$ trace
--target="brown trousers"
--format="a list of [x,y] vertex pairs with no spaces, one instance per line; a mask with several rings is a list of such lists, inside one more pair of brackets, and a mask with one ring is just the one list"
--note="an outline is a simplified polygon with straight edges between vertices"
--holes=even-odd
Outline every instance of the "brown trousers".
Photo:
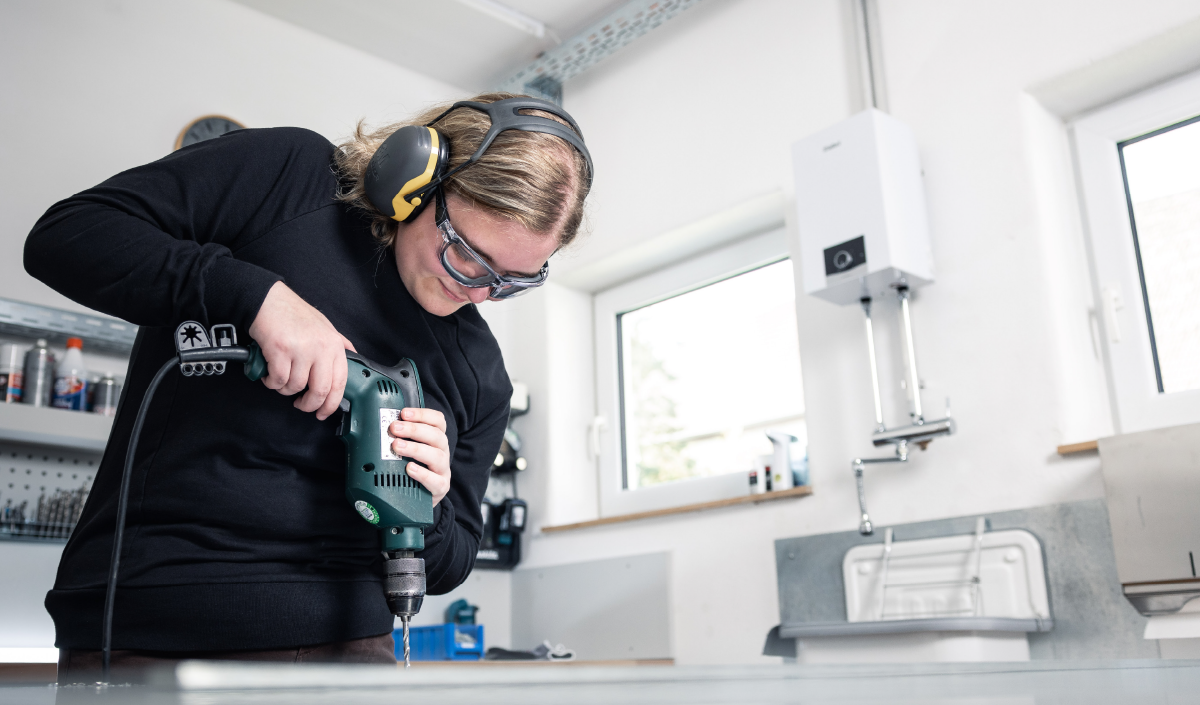
[[[190,659],[300,663],[339,663],[396,664],[393,638],[391,633],[374,637],[288,649],[251,651],[164,652],[129,650],[113,650],[110,659],[110,675],[113,682],[144,682],[148,673],[156,668],[171,667],[181,661]],[[60,649],[58,665],[58,681],[60,685],[79,683],[94,683],[102,679],[102,650]]]

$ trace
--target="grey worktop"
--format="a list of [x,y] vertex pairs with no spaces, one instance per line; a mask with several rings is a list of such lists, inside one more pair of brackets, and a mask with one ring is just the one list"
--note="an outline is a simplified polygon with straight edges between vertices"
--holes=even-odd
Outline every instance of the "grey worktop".
[[856,703],[1020,704],[1079,703],[1191,703],[1200,691],[1200,661],[1094,661],[969,664],[602,667],[555,664],[540,666],[422,668],[415,666],[410,672],[379,666],[204,664],[204,673],[154,687],[0,688],[0,702],[13,705],[69,705],[73,703],[132,703],[144,705],[276,704],[317,705],[428,703],[451,705],[458,703],[520,704],[665,703]]

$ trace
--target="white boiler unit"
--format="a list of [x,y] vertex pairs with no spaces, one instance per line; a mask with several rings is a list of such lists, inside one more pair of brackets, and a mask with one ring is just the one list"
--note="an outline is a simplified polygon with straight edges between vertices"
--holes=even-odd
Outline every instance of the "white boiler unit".
[[793,145],[797,223],[801,247],[805,292],[838,304],[859,304],[862,298],[892,293],[892,285],[903,280],[912,290],[933,281],[933,266],[922,174],[916,143],[908,126],[881,111],[869,109]]

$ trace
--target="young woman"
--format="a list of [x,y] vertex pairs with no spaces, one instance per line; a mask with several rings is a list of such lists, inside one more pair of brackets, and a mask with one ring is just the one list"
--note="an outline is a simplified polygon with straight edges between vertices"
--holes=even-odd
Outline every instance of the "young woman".
[[[397,222],[389,205],[369,202],[367,172],[377,148],[402,124],[357,134],[340,148],[307,129],[285,128],[235,131],[123,173],[53,206],[36,225],[25,246],[26,271],[75,301],[140,325],[118,416],[87,505],[63,555],[46,607],[56,623],[60,683],[92,680],[101,663],[101,621],[121,471],[133,420],[153,373],[175,353],[174,330],[183,320],[236,325],[240,342],[257,341],[269,363],[265,388],[236,374],[199,378],[167,377],[152,399],[135,458],[113,629],[113,669],[138,667],[180,658],[393,662],[392,617],[384,601],[378,531],[358,517],[343,496],[344,449],[334,432],[349,348],[386,365],[409,356],[420,371],[427,409],[407,409],[391,428],[395,452],[418,460],[407,471],[433,494],[435,523],[424,532],[428,593],[442,594],[461,584],[472,568],[482,530],[480,503],[507,420],[511,389],[498,346],[474,305],[523,291],[544,282],[548,257],[576,236],[592,174],[585,149],[547,131],[507,129],[476,155],[493,125],[488,113],[467,107],[438,106],[408,124],[432,126],[450,146],[447,178],[427,194],[408,222]],[[548,104],[536,114],[566,127],[571,121],[562,110]],[[491,93],[473,100],[488,104],[514,97]]]

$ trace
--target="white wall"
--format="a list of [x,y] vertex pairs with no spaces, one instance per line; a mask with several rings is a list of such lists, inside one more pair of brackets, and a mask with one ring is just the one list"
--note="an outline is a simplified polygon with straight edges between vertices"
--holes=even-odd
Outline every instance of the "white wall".
[[228,115],[251,127],[298,126],[310,128],[333,140],[349,135],[359,117],[377,123],[408,116],[431,103],[459,97],[465,92],[237,4],[220,0],[107,0],[100,2],[22,0],[0,4],[0,124],[5,138],[0,139],[0,214],[0,296],[57,306],[79,308],[25,274],[22,264],[23,240],[36,220],[53,202],[91,186],[120,171],[169,154],[180,130],[191,120],[213,112]]
[[[1096,457],[1059,458],[1054,446],[1111,433],[1102,372],[1090,339],[1088,278],[1063,125],[1026,94],[1027,89],[1197,17],[1200,8],[1187,0],[964,3],[945,0],[880,3],[890,111],[915,131],[925,170],[938,281],[917,294],[913,308],[918,357],[933,415],[950,395],[960,431],[902,466],[868,470],[869,505],[878,526],[1102,497]],[[597,181],[591,204],[593,235],[551,268],[563,273],[772,189],[792,190],[788,145],[861,109],[845,5],[837,0],[709,0],[565,87],[566,106],[581,123],[596,161]],[[534,509],[525,566],[544,566],[660,550],[673,551],[674,654],[680,663],[757,662],[766,631],[779,620],[772,543],[775,538],[856,529],[857,510],[849,459],[879,453],[867,442],[872,416],[860,312],[801,296],[798,305],[814,496],[808,498],[551,535],[535,533],[538,526],[592,518],[597,513],[580,500],[573,515],[533,501],[572,476],[579,498],[592,496],[594,479],[578,453],[548,451],[524,481]],[[532,386],[534,412],[516,424],[533,443],[572,443],[548,432],[557,414],[576,414],[585,400],[554,400],[553,333],[543,320],[501,338],[510,369]],[[549,287],[507,306],[551,309],[569,295]],[[889,385],[888,418],[898,420],[903,396]],[[881,346],[895,338],[894,323],[882,314]],[[723,588],[732,577],[739,589],[733,598]]]
[[[432,102],[461,97],[462,91],[241,6],[221,0],[122,0],[58,2],[25,1],[0,3],[0,172],[0,296],[71,309],[81,308],[28,276],[21,265],[24,239],[38,217],[56,201],[130,167],[159,158],[169,152],[180,129],[193,119],[208,113],[225,113],[252,127],[291,125],[311,128],[334,140],[348,134],[361,116],[376,123],[405,116]],[[0,560],[6,579],[0,585],[0,646],[51,646],[54,628],[41,604],[52,583],[61,547],[0,542]],[[508,639],[507,593],[496,593],[504,608],[486,609],[479,617],[495,616],[499,638]]]

